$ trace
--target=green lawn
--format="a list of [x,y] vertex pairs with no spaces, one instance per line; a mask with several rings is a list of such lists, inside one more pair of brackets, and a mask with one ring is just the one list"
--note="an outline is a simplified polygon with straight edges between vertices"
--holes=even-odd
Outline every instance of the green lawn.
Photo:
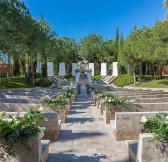
[[28,88],[32,87],[32,85],[28,83],[27,82],[24,77],[19,77],[17,78],[10,78],[8,82],[7,83],[5,79],[3,79],[2,78],[1,83],[0,87],[1,89],[6,88]]
[[[159,79],[143,82],[139,83],[141,82],[137,82],[137,85],[136,83],[137,87],[142,87],[157,88],[168,88],[168,78],[163,78],[165,79]],[[130,86],[134,86],[132,83]]]

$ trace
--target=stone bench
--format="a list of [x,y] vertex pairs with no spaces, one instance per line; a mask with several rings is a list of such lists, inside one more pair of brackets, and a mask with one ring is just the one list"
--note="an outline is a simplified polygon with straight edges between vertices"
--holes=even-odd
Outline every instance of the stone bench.
[[[32,138],[31,140],[30,138],[29,144],[31,148],[31,150],[27,150],[25,147],[16,145],[14,151],[15,149],[15,155],[17,156],[13,157],[12,157],[11,161],[14,162],[46,162],[49,154],[49,149],[50,141],[48,140],[41,140],[41,139],[37,134],[37,136]],[[7,157],[5,156],[3,157],[4,161],[8,161]]]
[[[153,135],[149,133],[144,133],[139,135],[139,140],[137,141],[133,141],[127,142],[129,153],[129,157],[131,162],[166,162],[168,161],[168,157],[166,153],[164,152],[162,153],[160,148],[156,146],[157,145],[152,142],[149,141],[153,138]],[[161,143],[159,143],[162,148]]]
[[117,112],[115,113],[114,128],[113,132],[115,135],[117,141],[130,140],[137,140],[139,137],[139,133],[140,133],[142,129],[141,118],[143,116],[145,116],[150,119],[151,118],[155,117],[159,112],[163,112],[168,113],[168,111],[160,111],[158,112]]
[[[41,128],[42,127],[45,127],[45,130],[43,139],[55,140],[58,139],[61,128],[61,120],[59,120],[58,113],[54,112],[43,112],[41,113],[47,120],[40,123]],[[10,115],[17,115],[19,113],[21,115],[23,115],[27,112],[6,112],[6,116],[4,117],[8,117]]]

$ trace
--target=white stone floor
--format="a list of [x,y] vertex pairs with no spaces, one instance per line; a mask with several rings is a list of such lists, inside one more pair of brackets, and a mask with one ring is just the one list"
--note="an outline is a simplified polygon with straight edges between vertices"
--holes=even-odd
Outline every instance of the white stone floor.
[[71,110],[69,116],[68,114],[67,122],[61,126],[61,131],[59,139],[56,141],[51,142],[49,153],[49,156],[47,162],[129,162],[128,157],[128,151],[124,141],[119,142],[114,140],[114,137],[112,133],[112,126],[109,124],[105,124],[105,120],[103,115],[100,115],[100,112],[94,104],[90,97],[85,93],[85,89],[82,87],[82,94],[77,97],[76,101]]

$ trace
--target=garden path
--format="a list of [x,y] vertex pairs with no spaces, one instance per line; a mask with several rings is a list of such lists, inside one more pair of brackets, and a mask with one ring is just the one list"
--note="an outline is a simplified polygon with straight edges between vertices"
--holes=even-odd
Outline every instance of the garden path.
[[61,125],[61,131],[59,139],[56,141],[51,142],[50,148],[49,155],[47,162],[129,162],[128,157],[128,151],[124,141],[120,142],[116,142],[112,133],[112,126],[109,124],[105,124],[105,120],[104,116],[100,115],[100,111],[94,105],[89,95],[86,94],[86,88],[82,87],[81,95],[78,96],[68,116],[66,123]]

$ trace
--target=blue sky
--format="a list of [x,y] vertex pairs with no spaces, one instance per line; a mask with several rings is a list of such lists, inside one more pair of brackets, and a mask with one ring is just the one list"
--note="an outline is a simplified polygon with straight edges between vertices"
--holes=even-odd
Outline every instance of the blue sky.
[[129,34],[135,23],[139,29],[143,25],[150,27],[153,25],[156,20],[163,20],[165,16],[165,11],[163,8],[163,0],[23,0],[30,11],[30,12],[33,17],[39,20],[42,13],[44,18],[44,19],[48,21],[54,31],[55,30],[59,37],[64,36],[75,38],[77,41],[89,34],[94,33],[102,35],[106,39],[114,39],[116,27],[118,27],[120,32],[122,32],[125,38]]

